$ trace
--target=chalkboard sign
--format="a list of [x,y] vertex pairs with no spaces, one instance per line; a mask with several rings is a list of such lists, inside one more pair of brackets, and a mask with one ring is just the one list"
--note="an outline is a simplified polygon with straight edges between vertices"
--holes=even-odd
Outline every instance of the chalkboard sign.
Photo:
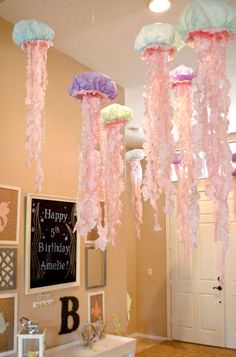
[[26,264],[25,268],[26,276],[26,283],[25,290],[26,294],[48,291],[71,287],[79,285],[79,268],[80,263],[79,254],[79,244],[76,235],[73,231],[76,221],[76,205],[74,200],[54,197],[28,194],[27,199],[26,234]]

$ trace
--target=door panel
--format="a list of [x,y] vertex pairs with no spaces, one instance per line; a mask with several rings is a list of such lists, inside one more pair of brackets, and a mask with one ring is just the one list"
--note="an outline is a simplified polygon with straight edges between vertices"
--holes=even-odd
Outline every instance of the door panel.
[[173,339],[217,346],[221,347],[225,346],[224,311],[224,306],[223,293],[212,287],[219,285],[217,278],[219,275],[219,269],[218,262],[220,261],[221,247],[219,243],[214,241],[214,221],[212,211],[212,204],[203,193],[201,193],[200,210],[200,220],[198,232],[198,247],[193,252],[189,264],[186,264],[184,257],[183,245],[179,240],[176,234],[176,216],[170,217],[171,255],[171,262],[172,260],[171,273],[172,309],[172,335]]
[[178,295],[177,293],[178,305],[179,320],[178,322],[180,327],[185,328],[193,328],[194,326],[194,312],[193,314],[194,308],[193,310],[194,304],[194,298],[192,293],[179,293]]
[[200,311],[201,315],[200,324],[201,331],[205,331],[215,333],[217,332],[216,327],[218,323],[216,314],[211,314],[211,318],[209,320],[209,312],[210,310],[215,311],[217,311],[218,303],[215,298],[216,297],[211,294],[200,294]]
[[215,281],[216,273],[216,254],[215,247],[212,247],[212,242],[214,235],[214,223],[200,223],[199,227],[198,240],[198,248],[199,268],[200,282],[205,282],[203,281],[210,282]]

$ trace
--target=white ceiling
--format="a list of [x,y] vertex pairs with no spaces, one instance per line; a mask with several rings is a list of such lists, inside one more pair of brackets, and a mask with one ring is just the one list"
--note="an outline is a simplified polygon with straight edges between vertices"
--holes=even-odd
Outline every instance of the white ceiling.
[[[0,16],[13,24],[23,19],[36,19],[46,23],[55,30],[56,35],[54,44],[56,48],[75,59],[95,70],[102,72],[113,78],[116,82],[124,87],[130,87],[139,85],[143,83],[144,71],[144,66],[137,53],[134,50],[134,41],[137,34],[143,25],[155,22],[168,22],[176,25],[178,17],[184,8],[190,1],[188,0],[172,0],[172,7],[168,12],[161,14],[153,14],[147,8],[148,0],[4,0],[0,5]],[[185,49],[180,52],[171,67],[184,63],[187,65],[194,65],[193,51],[189,49]],[[236,4],[236,0],[230,2]]]

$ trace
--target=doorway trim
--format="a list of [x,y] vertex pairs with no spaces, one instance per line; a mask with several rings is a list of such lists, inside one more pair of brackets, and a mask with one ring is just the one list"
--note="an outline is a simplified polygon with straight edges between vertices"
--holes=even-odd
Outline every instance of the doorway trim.
[[171,252],[170,231],[170,219],[169,215],[166,215],[166,279],[167,283],[166,287],[167,291],[166,290],[167,298],[167,338],[168,340],[172,340],[172,321],[171,294]]

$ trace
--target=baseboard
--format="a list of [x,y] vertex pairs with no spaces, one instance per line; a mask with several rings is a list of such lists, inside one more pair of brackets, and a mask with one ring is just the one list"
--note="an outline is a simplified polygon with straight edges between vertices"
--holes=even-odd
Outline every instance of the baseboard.
[[163,341],[167,340],[167,337],[152,335],[140,333],[134,333],[130,335],[129,336],[129,337],[133,337],[135,338],[139,337],[144,338],[156,340],[160,340]]

